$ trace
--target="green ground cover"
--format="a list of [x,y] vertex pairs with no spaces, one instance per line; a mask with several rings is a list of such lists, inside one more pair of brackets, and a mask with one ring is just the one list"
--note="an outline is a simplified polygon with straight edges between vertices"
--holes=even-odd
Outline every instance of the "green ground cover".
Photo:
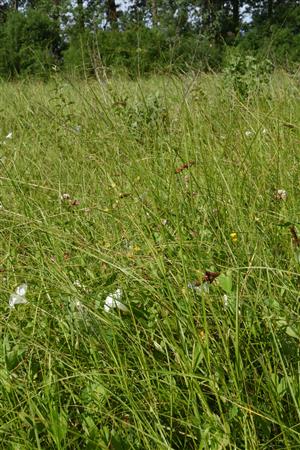
[[[300,449],[299,339],[300,189],[299,179],[300,107],[299,75],[276,74],[246,97],[240,98],[220,75],[203,75],[172,78],[154,77],[134,83],[123,79],[104,82],[54,79],[47,84],[32,82],[1,84],[0,209],[1,238],[0,269],[1,294],[0,447],[13,450],[46,449]],[[22,284],[27,282],[26,303],[9,308],[10,296]],[[128,312],[104,307],[107,297],[117,291]],[[117,306],[112,297],[109,305]]]

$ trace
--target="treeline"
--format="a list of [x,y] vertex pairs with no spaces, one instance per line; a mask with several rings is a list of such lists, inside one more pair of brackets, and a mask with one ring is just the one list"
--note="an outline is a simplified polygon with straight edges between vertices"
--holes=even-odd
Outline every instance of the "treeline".
[[3,0],[0,4],[0,77],[10,78],[29,75],[36,75],[46,77],[54,70],[64,70],[87,76],[94,74],[102,76],[112,73],[125,73],[133,77],[150,73],[154,71],[185,71],[191,68],[217,70],[223,66],[228,55],[228,49],[270,59],[273,63],[291,67],[300,61],[300,0],[227,0],[133,0],[128,3],[123,2],[119,4],[113,0]]

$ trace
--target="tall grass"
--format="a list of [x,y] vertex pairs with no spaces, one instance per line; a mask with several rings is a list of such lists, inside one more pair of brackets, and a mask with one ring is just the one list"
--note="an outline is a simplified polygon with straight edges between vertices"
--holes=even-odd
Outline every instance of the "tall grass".
[[[205,75],[176,78],[155,77],[143,81],[76,82],[53,79],[49,84],[28,83],[2,84],[0,102],[1,126],[0,211],[1,235],[0,271],[1,285],[1,402],[0,440],[4,449],[204,449],[300,449],[299,344],[299,274],[300,248],[297,236],[300,213],[299,150],[300,91],[299,79],[279,72],[263,87],[242,100],[224,84],[221,76]],[[122,302],[129,310],[127,314],[118,310],[104,311],[105,298],[119,289],[123,292]],[[9,295],[22,283],[28,283],[27,303],[8,308]],[[213,283],[207,271],[217,272]],[[12,139],[5,138],[12,131]]]

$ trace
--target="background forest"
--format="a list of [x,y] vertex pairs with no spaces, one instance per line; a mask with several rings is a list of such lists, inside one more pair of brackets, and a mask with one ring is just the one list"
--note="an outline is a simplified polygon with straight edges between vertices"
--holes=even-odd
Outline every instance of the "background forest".
[[94,75],[102,77],[112,74],[126,74],[133,77],[155,72],[185,72],[190,69],[209,70],[217,70],[230,64],[230,58],[245,54],[250,55],[259,60],[266,58],[273,64],[291,68],[299,61],[300,51],[300,0],[227,0],[134,0],[128,1],[102,0],[2,0],[0,7],[0,76],[9,79],[22,76],[34,75],[47,78],[51,72],[61,70],[86,76]]

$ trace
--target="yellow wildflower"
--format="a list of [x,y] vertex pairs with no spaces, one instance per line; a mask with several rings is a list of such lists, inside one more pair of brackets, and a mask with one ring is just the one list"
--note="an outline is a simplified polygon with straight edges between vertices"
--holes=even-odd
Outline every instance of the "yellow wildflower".
[[237,242],[238,238],[238,237],[236,232],[232,232],[230,235],[232,242]]

